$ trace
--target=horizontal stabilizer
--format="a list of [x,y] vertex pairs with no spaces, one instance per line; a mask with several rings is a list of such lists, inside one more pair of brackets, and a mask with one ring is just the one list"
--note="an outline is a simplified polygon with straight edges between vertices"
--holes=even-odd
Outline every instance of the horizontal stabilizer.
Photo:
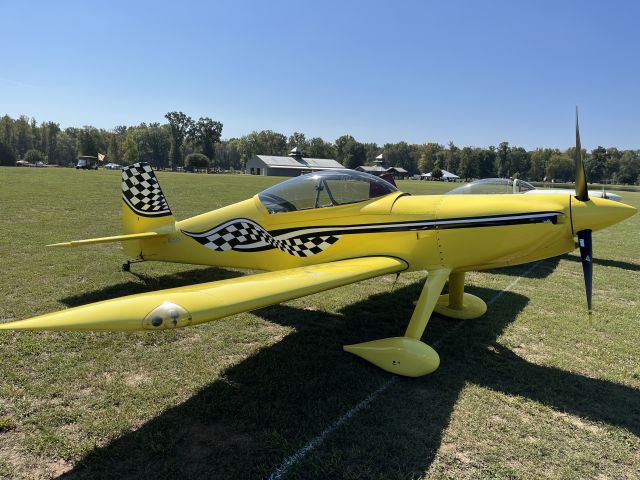
[[201,284],[139,294],[104,301],[23,320],[0,324],[0,330],[79,330],[112,331],[158,330],[194,325],[290,300],[381,275],[403,271],[409,266],[401,259],[385,257],[365,257],[265,273]]
[[170,234],[172,232],[145,232],[141,233],[138,233],[114,236],[89,239],[79,240],[48,245],[50,247],[74,247],[93,244],[117,242],[142,239],[165,236]]

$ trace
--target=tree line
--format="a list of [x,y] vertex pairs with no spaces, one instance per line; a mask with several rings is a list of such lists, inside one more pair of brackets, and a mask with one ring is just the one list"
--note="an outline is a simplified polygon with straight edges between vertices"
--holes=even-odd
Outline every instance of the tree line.
[[[105,154],[108,162],[127,164],[144,161],[160,168],[185,167],[230,170],[243,170],[248,159],[255,155],[287,155],[292,148],[297,147],[303,151],[305,158],[333,158],[348,168],[373,164],[376,157],[382,152],[389,165],[401,167],[413,174],[445,169],[466,179],[494,177],[509,177],[537,181],[547,180],[574,181],[575,171],[572,148],[565,150],[546,148],[529,150],[503,142],[496,146],[483,147],[457,146],[451,141],[447,146],[436,143],[412,144],[403,141],[381,145],[358,142],[352,135],[342,135],[331,143],[319,137],[308,138],[302,133],[296,132],[289,136],[269,130],[255,131],[238,138],[221,139],[223,123],[206,117],[195,120],[182,112],[168,112],[165,116],[167,123],[142,123],[136,126],[117,126],[111,130],[99,129],[92,126],[61,128],[57,122],[38,122],[32,118],[21,116],[15,119],[7,115],[0,118],[0,165],[14,165],[16,160],[41,161],[51,164],[73,165],[79,156]],[[621,150],[599,146],[590,152],[583,150],[587,175],[590,182],[610,182],[622,184],[640,184],[640,150]]]

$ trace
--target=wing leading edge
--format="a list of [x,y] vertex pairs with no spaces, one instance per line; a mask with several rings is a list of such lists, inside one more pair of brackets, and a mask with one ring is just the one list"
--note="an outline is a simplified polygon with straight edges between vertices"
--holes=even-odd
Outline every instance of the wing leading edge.
[[81,330],[114,331],[156,330],[194,325],[275,304],[382,275],[404,271],[409,265],[401,259],[387,257],[364,257],[253,275],[237,278],[121,297],[23,320],[0,324],[0,330]]

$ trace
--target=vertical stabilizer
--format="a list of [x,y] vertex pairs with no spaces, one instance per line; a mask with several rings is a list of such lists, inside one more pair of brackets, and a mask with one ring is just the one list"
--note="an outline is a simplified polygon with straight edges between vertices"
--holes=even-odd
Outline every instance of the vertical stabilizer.
[[[163,230],[174,227],[175,220],[152,168],[148,163],[137,163],[122,169],[122,206],[123,234],[129,234]],[[137,256],[142,252],[141,241],[123,242],[125,253],[133,258]]]

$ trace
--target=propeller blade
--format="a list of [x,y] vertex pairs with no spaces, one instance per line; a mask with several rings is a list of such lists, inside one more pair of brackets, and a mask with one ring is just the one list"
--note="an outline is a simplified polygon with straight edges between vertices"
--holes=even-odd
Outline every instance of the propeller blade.
[[575,187],[576,185],[576,198],[581,201],[585,201],[589,200],[586,178],[584,163],[582,157],[582,152],[579,132],[578,115],[578,108],[576,105],[576,144],[574,156],[575,156],[576,172]]
[[577,233],[584,278],[588,311],[590,315],[592,312],[592,273],[593,269],[592,264],[592,230],[582,230]]

